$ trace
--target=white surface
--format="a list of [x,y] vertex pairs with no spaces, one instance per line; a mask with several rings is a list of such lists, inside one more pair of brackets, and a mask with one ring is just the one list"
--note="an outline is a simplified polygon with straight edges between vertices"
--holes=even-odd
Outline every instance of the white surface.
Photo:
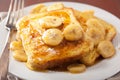
[[[68,2],[62,2],[66,5],[65,6],[76,8],[75,9],[83,11],[84,10],[93,10],[95,11],[95,15],[100,18],[101,18],[110,23],[116,27],[118,33],[113,42],[116,49],[116,55],[110,59],[107,59],[103,60],[95,65],[91,67],[87,68],[86,72],[79,74],[74,74],[63,72],[47,72],[45,73],[41,72],[37,72],[29,70],[25,65],[25,63],[18,62],[11,57],[13,56],[10,56],[10,61],[9,72],[10,72],[18,76],[27,80],[104,80],[104,79],[109,77],[113,75],[119,71],[120,71],[120,50],[118,50],[118,47],[120,47],[120,38],[119,39],[118,35],[120,36],[120,20],[118,18],[104,10],[88,5],[84,4]],[[3,25],[4,25],[4,21],[0,23],[0,53],[2,53],[2,48],[3,50],[6,41],[6,37],[8,32],[6,30]],[[25,13],[28,14],[29,10],[32,10],[30,9],[34,6],[30,6],[30,7],[25,8]],[[54,3],[52,2],[48,3],[44,3],[45,5],[49,5]],[[118,42],[119,40],[119,44]]]

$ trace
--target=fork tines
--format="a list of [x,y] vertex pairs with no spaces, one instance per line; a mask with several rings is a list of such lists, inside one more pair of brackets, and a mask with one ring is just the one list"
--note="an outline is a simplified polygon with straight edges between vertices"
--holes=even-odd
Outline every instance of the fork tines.
[[6,22],[7,25],[5,26],[10,27],[11,25],[15,25],[16,21],[23,15],[24,1],[25,0],[11,0],[9,9],[7,17],[7,24]]

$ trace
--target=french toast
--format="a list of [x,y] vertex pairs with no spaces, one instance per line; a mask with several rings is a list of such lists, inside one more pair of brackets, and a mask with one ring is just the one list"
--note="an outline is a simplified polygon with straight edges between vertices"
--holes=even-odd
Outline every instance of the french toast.
[[[114,53],[109,52],[113,55],[108,55],[103,58],[108,58],[114,55],[115,54],[115,50],[111,42],[114,37],[116,34],[115,28],[113,26],[106,22],[94,16],[94,11],[86,11],[82,12],[74,9],[65,7],[63,4],[59,3],[60,4],[55,4],[51,6],[47,7],[46,6],[41,4],[37,6],[33,9],[29,15],[25,16],[19,20],[16,26],[17,30],[17,40],[12,42],[11,45],[11,50],[13,50],[13,52],[20,50],[24,51],[24,60],[22,60],[21,56],[15,55],[14,57],[16,60],[21,59],[18,61],[25,61],[27,64],[28,68],[32,69],[33,70],[41,70],[50,69],[55,67],[59,67],[63,65],[69,65],[69,64],[77,62],[82,63],[87,66],[93,65],[98,58],[102,55],[106,54],[105,52],[104,54],[104,49],[100,47],[109,47],[113,50],[112,52]],[[100,43],[105,41],[111,45],[106,45],[100,45]],[[17,44],[18,48],[15,48],[16,45],[13,43],[17,43],[17,42],[22,44],[18,45]],[[18,47],[22,47],[21,49]]]
[[[59,10],[45,13],[41,14],[34,15],[32,19],[32,15],[25,17],[18,23],[20,25],[16,27],[20,35],[24,49],[28,57],[27,64],[34,69],[45,69],[49,68],[54,67],[68,63],[70,63],[79,60],[81,56],[85,52],[83,48],[82,50],[82,47],[87,46],[89,45],[85,44],[87,45],[83,45],[87,42],[83,42],[82,39],[75,42],[67,41],[64,39],[59,45],[55,46],[51,46],[47,45],[43,42],[41,38],[42,34],[41,32],[40,34],[41,29],[39,29],[39,25],[37,25],[37,23],[33,25],[31,25],[31,22],[37,21],[37,19],[39,19],[45,15],[46,16],[50,16],[54,14],[54,15],[65,18],[63,22],[61,30],[63,30],[67,24],[68,25],[72,23],[80,25],[73,14],[73,13],[72,9],[67,9],[63,10]],[[63,13],[65,14],[62,14]]]

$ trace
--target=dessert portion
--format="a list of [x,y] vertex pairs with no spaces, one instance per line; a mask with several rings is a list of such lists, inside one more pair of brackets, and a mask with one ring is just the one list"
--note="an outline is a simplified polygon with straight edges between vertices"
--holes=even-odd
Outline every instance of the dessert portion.
[[61,3],[57,3],[49,6],[46,6],[42,4],[37,5],[36,7],[32,9],[30,14],[20,19],[16,25],[17,30],[16,39],[15,41],[11,42],[11,49],[13,52],[13,56],[16,60],[26,62],[28,68],[32,69],[33,70],[43,70],[50,69],[63,66],[69,66],[65,69],[67,69],[71,72],[75,73],[76,72],[82,72],[86,70],[86,66],[90,66],[96,63],[97,59],[99,59],[99,57],[106,58],[112,57],[115,53],[115,49],[112,43],[112,41],[116,35],[116,31],[114,27],[110,24],[101,19],[94,16],[94,11],[90,10],[84,11],[80,11],[73,9],[75,8],[70,8],[65,6]]

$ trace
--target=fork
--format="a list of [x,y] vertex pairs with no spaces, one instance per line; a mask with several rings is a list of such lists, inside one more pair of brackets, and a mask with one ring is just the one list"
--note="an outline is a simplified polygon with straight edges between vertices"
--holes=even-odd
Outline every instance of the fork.
[[6,26],[5,26],[9,33],[8,37],[7,41],[8,40],[2,54],[0,60],[0,80],[7,80],[8,69],[9,63],[9,48],[11,40],[11,38],[13,34],[13,33],[16,29],[15,25],[18,19],[23,15],[24,1],[25,0],[11,0],[8,13],[7,16],[6,22]]

